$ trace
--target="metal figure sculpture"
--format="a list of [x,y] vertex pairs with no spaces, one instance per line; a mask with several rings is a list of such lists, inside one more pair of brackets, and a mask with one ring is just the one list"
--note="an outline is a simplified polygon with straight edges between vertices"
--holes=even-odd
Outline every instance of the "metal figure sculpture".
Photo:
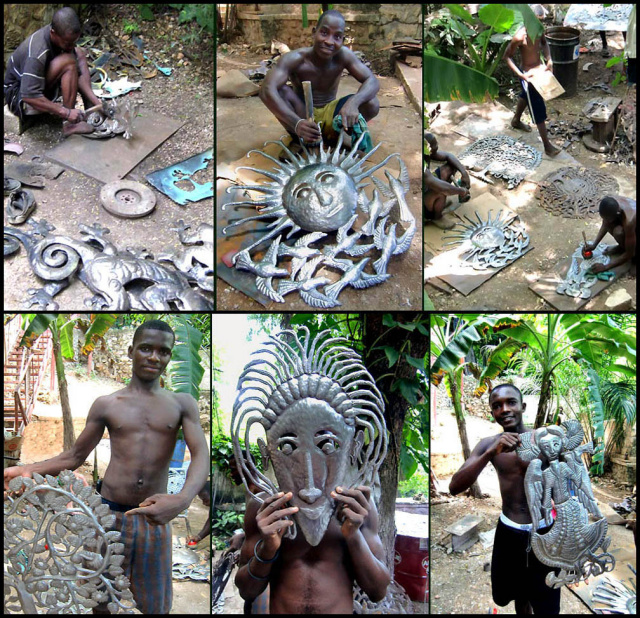
[[[323,331],[312,337],[304,325],[299,331],[283,331],[273,336],[256,352],[239,377],[237,398],[233,407],[231,433],[236,463],[248,492],[251,481],[261,492],[273,495],[279,491],[293,491],[292,502],[300,505],[299,511],[293,515],[294,523],[285,534],[290,538],[295,538],[297,524],[310,545],[317,547],[337,506],[329,494],[338,486],[352,487],[365,484],[379,490],[378,470],[386,454],[387,439],[382,396],[358,353],[351,348],[344,337],[333,337],[330,331]],[[257,467],[249,448],[251,427],[259,423],[266,432],[266,443],[259,437],[258,442],[264,463],[272,462],[279,488]],[[241,434],[244,440],[244,450],[240,443]],[[263,498],[252,494],[262,504]]]
[[119,542],[121,532],[109,530],[115,522],[115,517],[90,486],[85,486],[71,471],[65,470],[57,477],[34,474],[32,478],[16,477],[9,484],[10,492],[22,492],[17,498],[10,495],[5,499],[4,512],[5,528],[4,547],[5,574],[4,578],[5,592],[4,603],[5,613],[35,614],[42,608],[50,613],[88,613],[99,603],[107,603],[110,613],[132,613],[135,603],[122,567],[124,544]]
[[599,203],[604,196],[618,193],[619,187],[618,182],[609,174],[582,167],[563,167],[548,174],[537,186],[536,195],[540,202],[541,207],[553,214],[569,218],[580,218],[591,217],[597,213]]
[[198,286],[205,291],[214,292],[214,267],[213,263],[214,255],[213,245],[214,239],[214,232],[212,224],[200,223],[194,232],[187,233],[191,228],[190,224],[186,226],[182,218],[172,230],[177,231],[180,241],[186,247],[179,253],[166,253],[158,255],[157,261],[161,262],[165,261],[173,263],[176,268],[189,277],[194,279]]
[[609,246],[601,244],[593,249],[591,258],[585,258],[583,254],[584,245],[582,243],[574,252],[571,257],[571,264],[563,282],[557,286],[556,291],[559,294],[586,299],[590,298],[592,293],[591,288],[598,281],[597,276],[591,273],[590,269],[596,264],[601,264],[605,265],[609,263],[610,257],[604,253]]
[[[545,580],[549,587],[555,588],[612,570],[616,560],[606,551],[611,540],[607,535],[608,523],[600,511],[594,498],[587,470],[581,458],[583,452],[593,453],[593,446],[591,442],[582,445],[584,434],[581,424],[576,420],[567,420],[560,426],[551,426],[540,428],[532,432],[521,434],[521,444],[516,451],[522,460],[530,462],[525,477],[525,491],[532,521],[538,522],[543,519],[551,529],[543,535],[532,532],[531,546],[536,556],[543,564],[560,569],[559,573],[550,572]],[[598,519],[589,524],[589,513]],[[552,507],[556,512],[556,519],[552,518]],[[600,547],[604,553],[595,554]]]
[[[404,197],[409,188],[408,170],[398,154],[390,154],[382,162],[367,168],[365,164],[380,144],[360,158],[357,150],[362,137],[354,143],[350,151],[342,152],[342,134],[334,150],[322,148],[310,150],[303,145],[303,154],[296,155],[280,141],[273,142],[282,148],[287,157],[284,163],[261,151],[251,150],[270,160],[277,166],[271,170],[240,167],[263,175],[270,180],[262,184],[240,185],[228,188],[227,192],[238,190],[263,193],[262,199],[231,202],[222,207],[257,207],[259,214],[243,218],[223,228],[223,235],[248,221],[271,220],[266,233],[233,257],[232,261],[237,269],[250,271],[255,275],[258,289],[275,302],[285,302],[284,295],[297,290],[305,302],[319,308],[339,306],[337,296],[346,285],[362,288],[381,283],[389,277],[386,271],[391,257],[407,251],[416,232],[416,223]],[[393,158],[399,159],[399,173],[397,177],[385,170],[388,185],[371,174],[382,168]],[[343,277],[332,284],[330,279],[315,272],[322,267],[355,273],[348,282]],[[273,241],[262,261],[252,260],[254,249],[267,241]],[[364,191],[368,177],[374,182],[373,196],[369,198]],[[357,227],[358,209],[369,215],[367,221]],[[300,231],[309,232],[291,244],[284,242]],[[308,246],[330,236],[322,248],[314,249]],[[350,260],[376,250],[381,253],[362,260]],[[291,271],[285,267],[282,258],[292,257]],[[363,269],[371,261],[376,273],[367,273]],[[383,231],[388,219],[389,233]],[[315,290],[311,297],[306,293],[311,289]],[[378,220],[384,220],[381,231]],[[336,259],[339,253],[348,257]],[[286,240],[281,239],[287,230]]]
[[496,135],[482,138],[470,145],[458,155],[458,159],[468,168],[479,170],[482,177],[489,173],[498,178],[506,179],[508,189],[516,188],[525,177],[529,173],[540,164],[542,155],[539,151],[532,147],[511,137],[502,135]]
[[47,282],[42,289],[29,289],[30,297],[25,302],[43,309],[57,309],[58,305],[54,300],[54,296],[70,285],[71,279],[75,274],[96,295],[86,305],[98,310],[161,309],[213,309],[212,303],[190,287],[189,280],[180,272],[153,261],[153,257],[148,251],[128,248],[125,252],[121,252],[104,237],[110,230],[97,224],[90,226],[80,224],[81,240],[51,233],[55,228],[43,219],[39,221],[29,219],[34,231],[24,232],[15,228],[4,227],[5,251],[13,249],[17,240],[27,248],[31,268],[36,275]]
[[529,237],[522,224],[518,222],[518,215],[511,213],[502,218],[503,211],[499,211],[494,220],[491,217],[491,210],[489,210],[486,221],[475,211],[476,221],[464,215],[469,224],[458,223],[444,239],[455,239],[444,245],[463,245],[467,248],[462,256],[474,269],[483,270],[490,268],[502,268],[522,256],[529,244]]

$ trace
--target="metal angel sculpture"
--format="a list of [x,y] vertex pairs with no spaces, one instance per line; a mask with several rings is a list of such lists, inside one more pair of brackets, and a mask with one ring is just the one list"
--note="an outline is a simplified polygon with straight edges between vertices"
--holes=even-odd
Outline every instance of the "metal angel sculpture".
[[[273,301],[284,303],[286,294],[297,291],[305,302],[313,307],[325,309],[339,306],[338,296],[346,286],[362,289],[382,283],[390,277],[387,268],[392,257],[408,251],[416,231],[416,221],[407,204],[405,195],[409,189],[409,178],[406,166],[398,154],[391,154],[378,164],[367,167],[369,157],[379,149],[380,143],[364,156],[360,156],[358,149],[364,133],[347,153],[342,150],[343,136],[342,132],[335,149],[323,148],[309,149],[302,144],[303,154],[294,154],[282,141],[266,142],[278,144],[286,154],[286,160],[280,161],[265,152],[252,150],[272,161],[276,167],[271,170],[240,167],[263,175],[269,180],[263,184],[230,186],[226,192],[239,190],[262,193],[261,199],[236,201],[224,205],[222,209],[248,207],[258,210],[258,214],[246,217],[227,225],[222,231],[225,236],[231,229],[250,221],[271,220],[266,232],[232,258],[235,268],[255,274],[257,289]],[[394,157],[399,161],[398,177],[385,170],[386,184],[372,174],[383,167]],[[260,261],[253,260],[254,249],[267,241],[272,242]],[[376,186],[370,199],[364,191],[368,178]],[[368,216],[365,223],[357,226],[358,208]],[[336,281],[326,276],[328,268],[340,273]],[[300,231],[307,232],[287,245],[287,240]],[[284,267],[284,258],[291,258],[290,268]],[[311,247],[321,240],[325,243],[322,248]],[[368,263],[373,272],[365,272]]]
[[[290,504],[300,507],[285,535],[295,539],[298,525],[309,545],[318,546],[337,507],[330,494],[338,486],[352,487],[366,485],[379,490],[378,470],[386,454],[387,442],[383,399],[372,377],[363,364],[360,355],[349,346],[344,337],[334,337],[328,329],[312,337],[305,326],[298,331],[283,331],[273,336],[256,352],[239,377],[232,417],[231,433],[236,463],[246,488],[261,504],[265,498],[250,491],[251,484],[270,496],[280,491],[294,493]],[[266,434],[266,442],[258,438],[264,470],[271,462],[279,488],[257,467],[249,447],[251,427],[261,425]]]
[[[545,580],[548,586],[555,588],[612,570],[616,560],[607,551],[611,538],[607,536],[608,524],[599,509],[593,494],[587,470],[581,458],[583,452],[593,453],[593,446],[591,442],[582,445],[585,433],[577,420],[567,420],[560,426],[549,426],[521,435],[521,444],[516,451],[522,460],[530,462],[525,478],[525,490],[532,520],[537,523],[543,519],[551,529],[544,534],[532,533],[531,546],[537,558],[544,564],[560,570],[558,574],[550,571]],[[594,515],[595,521],[589,522],[589,514]],[[556,517],[551,516],[555,507]],[[596,554],[600,547],[604,552]]]
[[50,613],[86,613],[99,604],[107,604],[110,613],[132,613],[135,603],[122,567],[124,544],[119,542],[120,532],[110,530],[116,518],[91,487],[86,486],[69,471],[65,470],[57,477],[34,474],[32,478],[16,477],[9,484],[9,492],[18,492],[18,497],[5,497],[4,512],[5,529],[4,538],[4,613],[36,614],[40,608]]

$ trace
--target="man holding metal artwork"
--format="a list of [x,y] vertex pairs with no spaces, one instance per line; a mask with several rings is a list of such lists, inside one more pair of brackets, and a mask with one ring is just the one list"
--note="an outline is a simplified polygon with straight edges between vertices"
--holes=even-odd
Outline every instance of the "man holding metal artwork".
[[[552,63],[549,46],[544,33],[536,41],[530,38],[524,26],[513,37],[505,51],[504,58],[509,67],[521,81],[522,89],[511,125],[514,128],[529,132],[532,128],[521,121],[522,114],[527,106],[533,120],[537,127],[547,155],[555,156],[561,151],[549,141],[545,122],[547,118],[546,106],[543,98],[529,80],[531,74],[541,66],[541,60],[540,56],[542,52],[546,61],[545,70],[552,70]],[[544,10],[541,5],[536,5],[532,8],[539,19],[544,18]],[[521,68],[517,66],[513,59],[514,55],[519,48],[521,52]]]
[[[17,476],[56,475],[65,470],[73,470],[82,465],[108,429],[110,438],[111,458],[99,489],[103,504],[107,504],[116,517],[114,529],[121,532],[125,548],[124,575],[130,579],[131,587],[138,609],[147,614],[169,614],[172,601],[172,535],[170,521],[188,507],[207,479],[209,465],[206,440],[200,423],[197,402],[190,394],[168,392],[160,386],[160,378],[170,361],[175,338],[174,332],[168,324],[159,320],[149,320],[136,329],[128,354],[132,362],[132,379],[124,389],[97,399],[90,409],[84,429],[71,449],[49,460],[27,465],[10,467],[4,470],[5,493],[11,480]],[[191,462],[183,488],[178,494],[167,495],[168,472],[178,432],[181,427],[191,455]],[[94,608],[94,613],[109,613],[103,604]]]
[[[379,82],[369,68],[350,50],[343,46],[345,35],[345,19],[338,10],[327,10],[319,18],[313,33],[312,46],[298,49],[284,54],[266,76],[260,92],[260,98],[292,137],[295,143],[301,141],[308,145],[316,144],[325,139],[325,145],[335,145],[338,135],[342,129],[356,140],[365,133],[359,148],[367,152],[373,147],[368,133],[367,122],[376,117],[379,111],[379,103],[376,95],[379,89]],[[345,69],[362,85],[355,94],[336,99],[340,78]],[[303,82],[310,82],[311,91],[305,95]],[[351,147],[346,139],[344,147]]]
[[459,494],[469,488],[477,479],[488,463],[492,463],[498,475],[502,500],[502,510],[496,529],[491,566],[492,595],[495,603],[502,607],[515,600],[516,614],[560,614],[560,589],[552,589],[544,582],[547,575],[552,569],[541,562],[531,550],[530,538],[534,527],[540,535],[551,529],[544,518],[532,523],[525,487],[525,477],[529,463],[518,457],[516,450],[528,434],[523,422],[523,417],[526,407],[519,389],[512,384],[500,384],[490,392],[489,403],[493,417],[503,429],[502,433],[482,439],[462,466],[453,476],[449,488],[452,495]]
[[[390,579],[378,533],[378,516],[374,500],[380,466],[386,453],[387,440],[382,397],[359,355],[345,343],[346,339],[332,337],[328,330],[313,336],[304,328],[296,332],[285,331],[271,337],[246,367],[239,379],[237,400],[234,405],[231,431],[235,456],[241,476],[251,496],[245,516],[245,535],[236,582],[243,599],[253,600],[270,585],[270,613],[308,614],[353,612],[353,586],[356,582],[375,603],[384,598]],[[266,434],[266,443],[258,438],[264,469],[271,462],[278,487],[256,466],[249,449],[250,431],[253,424],[262,425]],[[261,492],[253,494],[248,488],[252,482]],[[241,430],[245,443],[244,451],[240,444]]]

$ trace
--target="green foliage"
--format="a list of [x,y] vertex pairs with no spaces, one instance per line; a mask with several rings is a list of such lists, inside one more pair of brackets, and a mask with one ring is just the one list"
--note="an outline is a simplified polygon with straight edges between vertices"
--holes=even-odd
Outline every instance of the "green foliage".
[[197,329],[187,323],[185,316],[179,315],[174,316],[179,320],[174,327],[176,339],[172,354],[172,361],[169,367],[170,388],[174,392],[191,394],[197,400],[199,396],[199,388],[204,372],[199,352],[201,347],[202,335]]
[[122,32],[127,35],[135,34],[140,32],[140,26],[135,22],[130,21],[124,18],[122,28]]
[[429,479],[428,472],[423,473],[419,469],[412,477],[405,480],[401,480],[398,485],[398,495],[401,497],[412,497],[418,494],[429,495]]
[[232,536],[235,530],[243,527],[244,517],[243,512],[214,510],[211,520],[211,526],[212,534],[218,537],[228,538]]
[[[231,461],[234,457],[233,452],[233,445],[230,437],[222,433],[214,433],[211,442],[211,461],[229,480],[233,481],[231,473]],[[261,454],[258,446],[251,444],[250,450],[256,466],[259,470],[263,471]],[[240,440],[241,447],[244,451],[245,446],[243,440]]]
[[139,4],[138,6],[141,19],[148,21],[153,21],[155,18],[154,11],[154,7],[157,5],[151,4]]
[[216,15],[215,4],[170,4],[169,7],[180,10],[179,17],[179,23],[181,24],[194,21],[201,29],[213,35],[215,31]]

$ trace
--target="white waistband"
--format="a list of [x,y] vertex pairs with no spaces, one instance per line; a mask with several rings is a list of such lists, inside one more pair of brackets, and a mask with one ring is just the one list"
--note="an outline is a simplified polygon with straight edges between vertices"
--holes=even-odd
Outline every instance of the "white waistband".
[[[530,531],[533,527],[533,523],[521,524],[515,522],[508,518],[505,514],[501,512],[499,519],[506,525],[513,528],[526,531]],[[541,519],[537,527],[538,528],[544,527],[547,525],[544,519]]]

